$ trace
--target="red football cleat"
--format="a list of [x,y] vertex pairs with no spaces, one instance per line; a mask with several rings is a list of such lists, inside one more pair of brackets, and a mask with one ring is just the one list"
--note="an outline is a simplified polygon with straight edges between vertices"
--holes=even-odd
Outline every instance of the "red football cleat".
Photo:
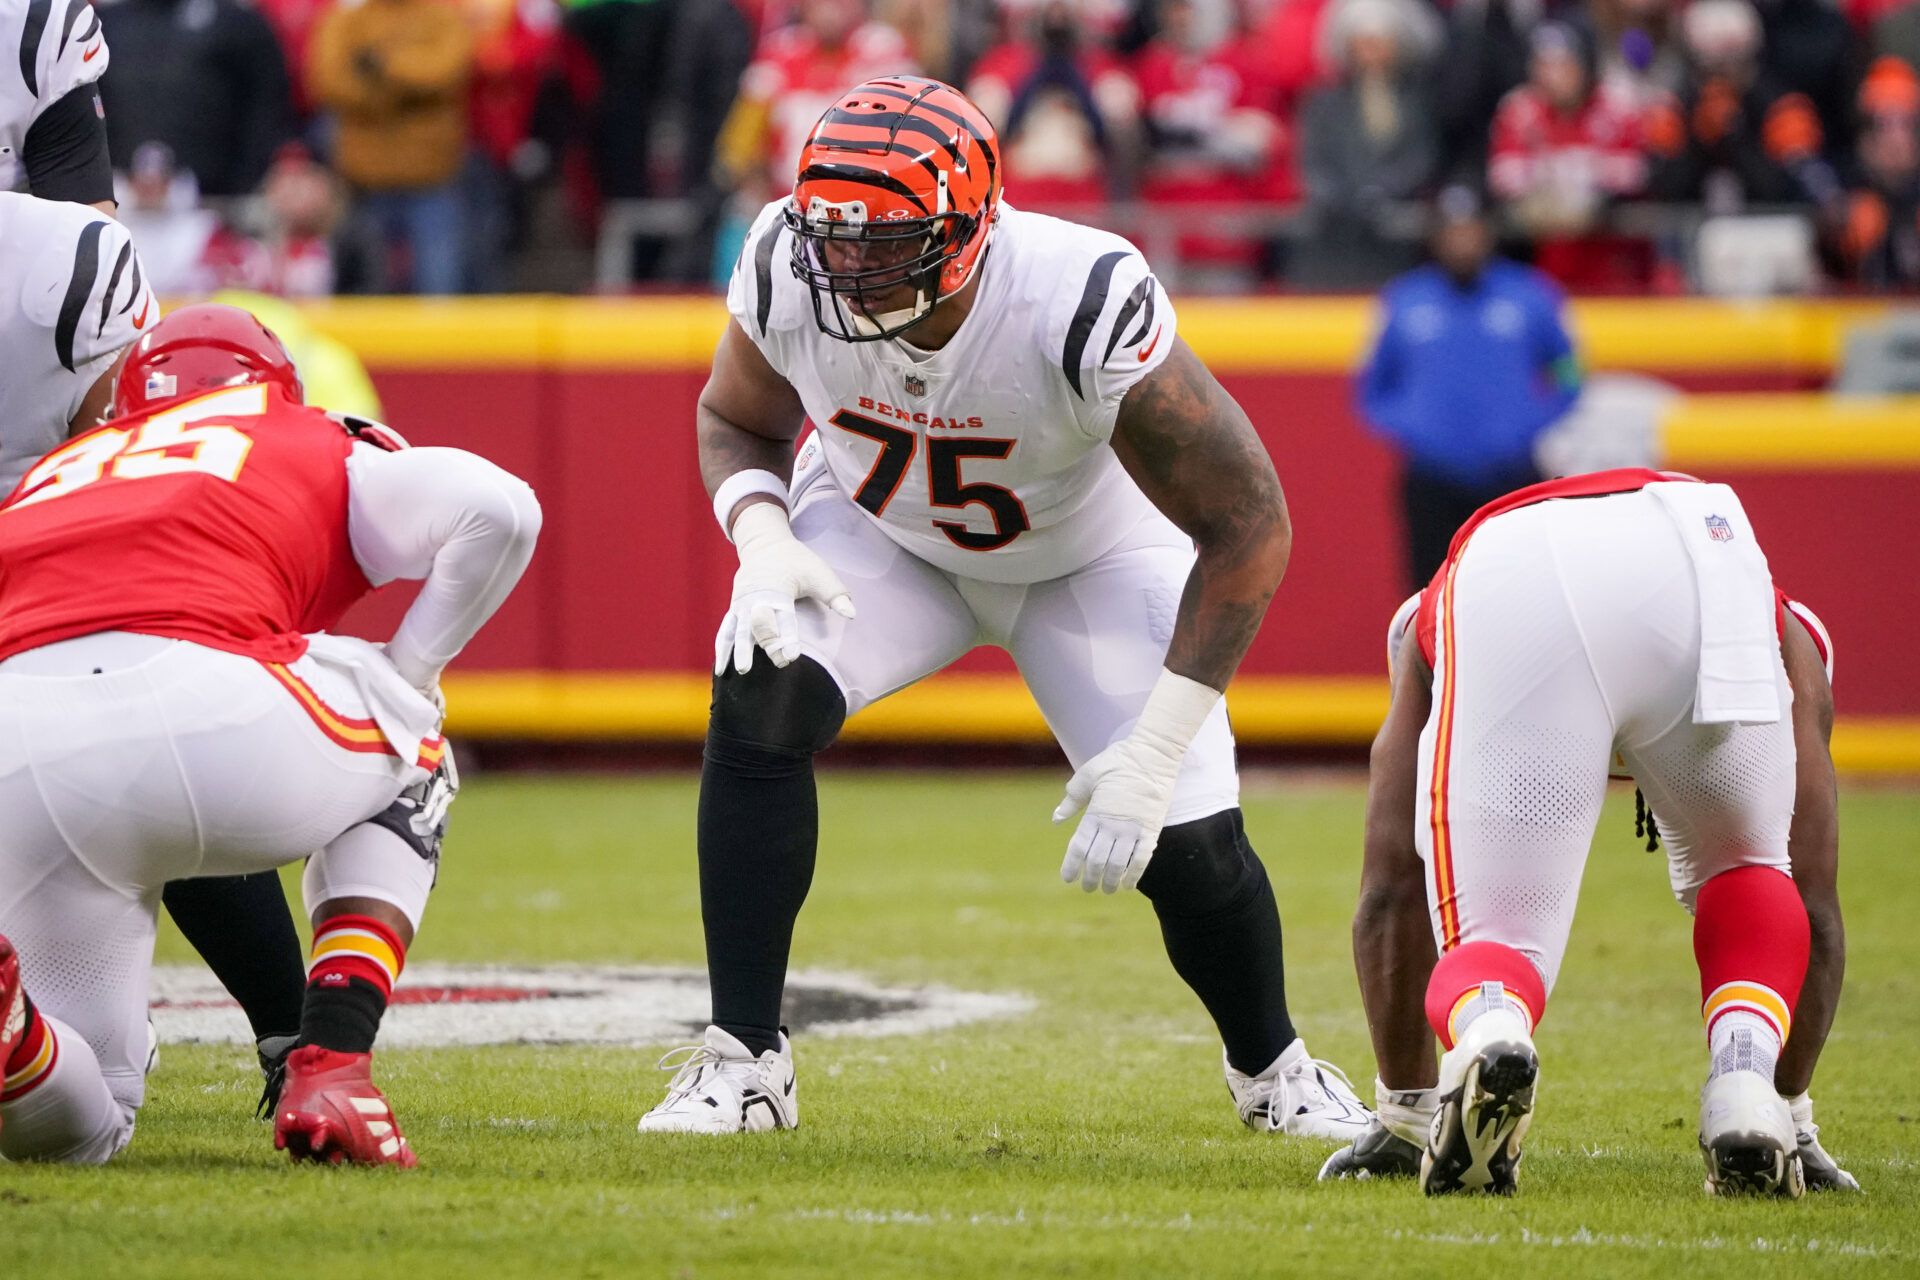
[[399,1128],[388,1101],[370,1078],[371,1055],[336,1052],[315,1045],[294,1049],[287,1059],[284,1084],[274,1118],[275,1150],[286,1150],[293,1160],[415,1167],[416,1156]]
[[6,1063],[25,1028],[26,1010],[18,956],[11,943],[4,935],[0,935],[0,1082],[4,1081]]

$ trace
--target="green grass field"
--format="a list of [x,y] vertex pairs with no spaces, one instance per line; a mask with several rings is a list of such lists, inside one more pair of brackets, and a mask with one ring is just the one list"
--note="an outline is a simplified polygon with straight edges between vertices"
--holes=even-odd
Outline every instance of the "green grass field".
[[[250,1114],[257,1082],[241,1049],[166,1045],[132,1148],[107,1170],[0,1166],[0,1276],[798,1276],[1421,1276],[1445,1274],[1670,1275],[1920,1275],[1920,1002],[1913,911],[1920,898],[1920,792],[1852,787],[1845,800],[1843,878],[1851,948],[1847,995],[1814,1092],[1828,1143],[1868,1192],[1789,1204],[1706,1200],[1693,1131],[1704,1059],[1687,917],[1670,901],[1662,863],[1632,840],[1629,796],[1615,796],[1602,825],[1556,1001],[1541,1031],[1542,1095],[1517,1199],[1424,1201],[1409,1184],[1315,1184],[1325,1148],[1245,1132],[1228,1104],[1211,1026],[1166,965],[1150,910],[1137,896],[1087,897],[1055,879],[1064,836],[1046,823],[1064,773],[824,776],[822,858],[795,961],[892,982],[1028,993],[1036,1012],[919,1037],[810,1039],[796,1029],[803,1127],[748,1139],[640,1138],[632,1126],[663,1085],[652,1050],[510,1047],[387,1052],[380,1072],[422,1161],[416,1172],[290,1168]],[[698,963],[702,954],[692,853],[692,778],[475,778],[458,805],[439,890],[413,961]],[[1274,877],[1286,923],[1292,1007],[1311,1049],[1343,1065],[1369,1097],[1372,1066],[1348,950],[1362,792],[1354,775],[1302,774],[1249,779],[1248,826]],[[162,960],[189,958],[177,937],[162,937]]]

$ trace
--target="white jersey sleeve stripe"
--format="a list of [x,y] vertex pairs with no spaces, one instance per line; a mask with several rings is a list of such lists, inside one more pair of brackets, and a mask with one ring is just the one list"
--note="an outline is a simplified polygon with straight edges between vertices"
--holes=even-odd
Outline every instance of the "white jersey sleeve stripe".
[[52,0],[29,0],[25,14],[18,54],[18,65],[29,95],[37,99],[41,95],[38,68],[40,46],[51,11]]
[[1086,396],[1082,378],[1085,350],[1100,316],[1104,310],[1115,268],[1127,255],[1126,251],[1117,250],[1106,253],[1096,260],[1085,284],[1079,305],[1068,329],[1062,357],[1062,369],[1069,384],[1077,396],[1084,400]]
[[92,292],[98,274],[99,242],[107,224],[103,221],[93,221],[81,230],[74,256],[73,266],[55,327],[54,340],[57,356],[62,367],[71,372],[76,371],[74,348],[79,324],[86,304]]

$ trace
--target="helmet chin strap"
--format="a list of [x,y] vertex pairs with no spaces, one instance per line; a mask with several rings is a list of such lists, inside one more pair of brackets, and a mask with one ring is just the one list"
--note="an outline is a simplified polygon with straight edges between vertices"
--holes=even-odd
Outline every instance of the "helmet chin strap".
[[883,332],[903,326],[924,316],[931,308],[926,289],[916,289],[914,301],[910,306],[872,316],[857,307],[841,303],[851,325],[855,331],[863,336],[876,336]]

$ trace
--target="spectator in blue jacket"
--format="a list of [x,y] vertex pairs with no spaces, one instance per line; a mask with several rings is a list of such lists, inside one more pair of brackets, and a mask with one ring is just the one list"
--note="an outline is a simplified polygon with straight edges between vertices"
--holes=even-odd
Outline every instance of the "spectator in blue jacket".
[[1383,292],[1384,323],[1358,381],[1359,411],[1366,422],[1400,450],[1410,583],[1423,586],[1443,561],[1453,533],[1481,504],[1541,478],[1534,460],[1534,442],[1579,396],[1579,368],[1563,318],[1563,294],[1544,274],[1492,255],[1492,235],[1472,191],[1451,187],[1437,200],[1432,262],[1395,279]]

